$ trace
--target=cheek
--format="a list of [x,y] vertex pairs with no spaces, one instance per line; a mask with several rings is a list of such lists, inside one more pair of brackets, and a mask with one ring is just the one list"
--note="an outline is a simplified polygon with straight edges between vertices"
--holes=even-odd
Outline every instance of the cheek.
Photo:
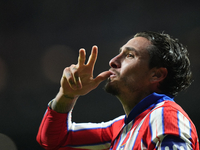
[[121,74],[130,74],[130,72],[132,72],[136,69],[135,65],[134,65],[130,62],[123,62],[121,65],[121,70],[120,68],[121,72],[120,70]]
[[120,77],[122,80],[123,81],[127,83],[131,83],[131,84],[136,81],[134,80],[137,80],[137,73],[135,72],[136,71],[131,68],[124,68],[121,73],[120,76]]
[[145,67],[135,67],[137,66],[132,67],[128,66],[130,67],[126,66],[128,67],[124,67],[122,71],[121,69],[121,72],[120,77],[122,78],[126,78],[127,83],[128,82],[141,83],[144,81],[145,83],[148,75],[148,72]]

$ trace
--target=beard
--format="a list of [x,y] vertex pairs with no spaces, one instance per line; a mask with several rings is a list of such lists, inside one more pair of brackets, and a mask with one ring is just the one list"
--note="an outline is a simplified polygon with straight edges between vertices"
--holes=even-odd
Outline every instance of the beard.
[[110,78],[108,78],[106,83],[104,87],[104,90],[108,93],[109,93],[115,96],[119,96],[125,92],[126,91],[127,93],[127,90],[132,93],[135,92],[135,88],[133,86],[133,81],[129,79],[126,77],[122,77],[121,79],[120,77],[120,82],[114,81],[113,83]]
[[117,95],[119,94],[119,88],[118,90],[117,86],[113,85],[112,84],[110,80],[110,78],[108,78],[106,83],[104,87],[104,89],[106,92],[116,96]]
[[120,91],[118,85],[114,84],[112,84],[110,78],[108,78],[106,83],[104,87],[104,90],[108,93],[112,94],[112,95],[116,96],[120,94]]

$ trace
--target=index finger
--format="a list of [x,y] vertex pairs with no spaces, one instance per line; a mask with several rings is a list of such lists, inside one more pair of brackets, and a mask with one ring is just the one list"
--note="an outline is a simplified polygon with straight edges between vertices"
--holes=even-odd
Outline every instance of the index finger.
[[94,66],[95,63],[97,58],[98,52],[98,47],[97,46],[93,46],[92,49],[91,54],[88,60],[87,65],[92,66]]
[[84,65],[85,61],[86,57],[85,59],[86,56],[85,49],[80,49],[79,52],[78,62],[78,66],[80,66]]

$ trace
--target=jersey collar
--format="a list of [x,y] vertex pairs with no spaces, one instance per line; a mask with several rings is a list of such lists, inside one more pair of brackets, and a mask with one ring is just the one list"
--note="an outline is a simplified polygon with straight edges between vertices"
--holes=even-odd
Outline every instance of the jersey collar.
[[127,115],[125,118],[125,124],[127,124],[131,121],[133,120],[140,114],[147,109],[151,107],[154,107],[156,104],[166,100],[175,101],[173,100],[174,98],[172,96],[163,94],[159,94],[154,92],[154,93],[151,94],[143,99],[133,108],[127,118]]

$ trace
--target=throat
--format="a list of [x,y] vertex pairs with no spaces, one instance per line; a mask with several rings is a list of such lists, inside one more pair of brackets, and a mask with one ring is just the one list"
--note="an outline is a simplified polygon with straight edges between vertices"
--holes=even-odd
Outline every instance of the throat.
[[133,95],[135,94],[130,95],[126,95],[122,96],[122,95],[116,97],[120,100],[120,101],[123,107],[125,114],[128,116],[133,108],[142,100],[150,94],[149,92],[148,94],[140,95]]

